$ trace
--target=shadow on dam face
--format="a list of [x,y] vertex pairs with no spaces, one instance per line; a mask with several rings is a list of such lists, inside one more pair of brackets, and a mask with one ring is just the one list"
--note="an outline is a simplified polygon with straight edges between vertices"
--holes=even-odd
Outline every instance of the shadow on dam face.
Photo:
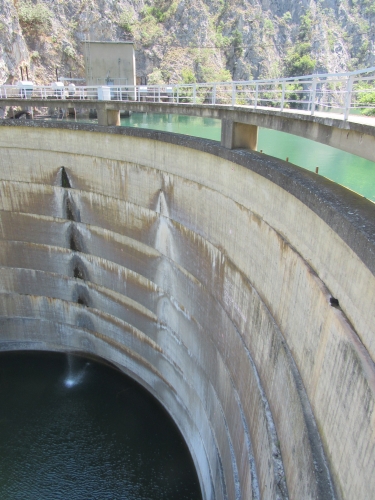
[[369,499],[375,489],[374,386],[375,211],[372,203],[321,177],[284,162],[254,152],[224,149],[216,142],[154,131],[72,124],[1,123],[1,131],[1,213],[1,350],[56,350],[92,353],[112,363],[150,391],[171,415],[185,439],[197,471],[204,500],[273,499]]

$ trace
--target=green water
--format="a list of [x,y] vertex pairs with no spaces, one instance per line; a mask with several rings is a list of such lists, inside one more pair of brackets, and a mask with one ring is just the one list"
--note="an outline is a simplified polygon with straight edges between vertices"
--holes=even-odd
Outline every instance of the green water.
[[130,117],[121,119],[121,125],[139,128],[146,128],[194,136],[220,141],[221,131],[221,121],[216,119],[177,115],[161,114],[133,113]]
[[265,129],[261,129],[259,133],[258,150],[262,150],[265,153],[285,160],[288,156],[290,162],[314,172],[317,166],[320,174],[362,195],[375,203],[375,163],[337,149],[306,139],[289,134]]
[[[354,191],[375,202],[375,163],[325,145],[306,139],[288,134],[267,129],[259,129],[258,150],[264,153],[284,160],[288,157],[290,162],[311,171],[315,171],[316,167],[319,167],[319,174],[328,178]],[[175,115],[165,115],[134,113],[128,118],[122,118],[120,123],[124,126],[153,129],[195,136],[219,141],[221,134],[221,120]]]

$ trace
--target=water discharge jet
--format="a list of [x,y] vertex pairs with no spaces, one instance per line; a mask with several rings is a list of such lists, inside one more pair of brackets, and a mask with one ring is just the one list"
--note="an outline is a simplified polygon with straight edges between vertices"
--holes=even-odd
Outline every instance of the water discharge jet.
[[64,379],[64,383],[65,387],[70,388],[82,383],[84,379],[87,368],[91,365],[87,361],[82,368],[82,363],[78,361],[76,356],[70,353],[66,353],[67,365],[67,374]]
[[181,500],[201,500],[198,480],[190,457],[180,434],[161,406],[140,386],[113,366],[95,357],[82,357],[69,353],[73,357],[72,376],[68,379],[66,353],[23,352],[13,353],[0,353],[2,402],[0,412],[0,467],[2,474],[0,485],[0,497],[5,500],[19,497],[46,500],[58,497],[79,500],[83,498],[125,498],[129,500],[177,498]]

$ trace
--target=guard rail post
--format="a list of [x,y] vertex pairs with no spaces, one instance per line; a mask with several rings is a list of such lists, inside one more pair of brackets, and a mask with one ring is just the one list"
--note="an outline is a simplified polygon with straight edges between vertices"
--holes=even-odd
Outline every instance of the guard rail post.
[[349,115],[350,111],[352,92],[354,80],[354,75],[351,75],[348,80],[347,86],[345,103],[344,116],[344,120],[348,120]]
[[285,81],[283,81],[282,84],[282,93],[280,107],[280,111],[283,111],[284,106],[285,94]]
[[317,82],[317,78],[313,78],[311,92],[311,115],[313,116],[315,112],[315,104],[316,96]]

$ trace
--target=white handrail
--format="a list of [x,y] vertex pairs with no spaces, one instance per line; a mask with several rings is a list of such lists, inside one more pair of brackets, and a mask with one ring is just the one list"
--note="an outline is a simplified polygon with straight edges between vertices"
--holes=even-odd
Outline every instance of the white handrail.
[[[66,86],[55,89],[50,86],[37,86],[31,84],[30,88],[20,87],[16,85],[0,85],[0,99],[21,98],[27,100],[37,99],[46,100],[98,100],[106,96],[106,100],[117,101],[139,101],[214,106],[221,105],[232,106],[245,106],[255,109],[260,107],[278,109],[282,111],[289,108],[303,109],[313,115],[318,110],[339,110],[347,120],[352,109],[375,108],[375,67],[347,73],[332,73],[263,80],[218,82],[183,84],[145,85],[137,86],[123,85],[103,87],[107,90],[99,92],[100,86],[76,86],[73,91]],[[362,97],[371,96],[367,100]]]

